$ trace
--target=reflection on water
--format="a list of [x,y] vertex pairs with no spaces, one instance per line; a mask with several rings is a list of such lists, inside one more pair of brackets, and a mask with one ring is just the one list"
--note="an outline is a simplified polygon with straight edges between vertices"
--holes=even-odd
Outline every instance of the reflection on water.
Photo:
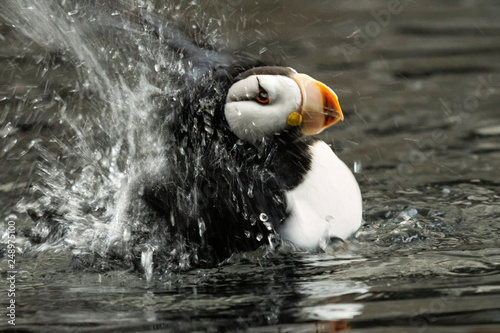
[[[301,1],[262,3],[229,1],[225,6],[202,4],[203,10],[185,2],[156,6],[164,16],[197,18],[199,27],[209,29],[201,44],[224,43],[267,56],[272,53],[285,59],[286,63],[331,85],[338,92],[346,117],[345,122],[321,136],[355,171],[363,193],[365,223],[351,240],[321,253],[300,253],[288,248],[277,251],[266,248],[234,255],[216,268],[189,268],[188,252],[179,245],[172,254],[176,261],[155,263],[159,243],[142,244],[140,236],[151,231],[139,220],[127,218],[134,177],[162,173],[165,139],[150,112],[162,105],[158,96],[177,94],[165,72],[194,75],[186,64],[169,53],[161,54],[159,46],[135,26],[104,20],[99,15],[117,18],[117,11],[90,1],[84,4],[4,1],[0,31],[0,109],[0,173],[2,278],[6,277],[8,221],[16,222],[18,313],[16,328],[29,330],[128,331],[200,331],[325,332],[349,330],[357,332],[500,332],[500,249],[499,118],[498,42],[500,6],[495,2],[478,4],[465,1],[451,8],[444,2],[403,2],[400,12],[390,12],[384,2],[313,1],[306,8]],[[389,23],[379,23],[381,13],[391,13]],[[96,29],[94,18],[109,24]],[[140,2],[146,11],[155,7],[149,2]],[[138,9],[130,1],[122,1],[124,7]],[[14,328],[1,321],[1,328]],[[52,222],[65,227],[54,229]]]

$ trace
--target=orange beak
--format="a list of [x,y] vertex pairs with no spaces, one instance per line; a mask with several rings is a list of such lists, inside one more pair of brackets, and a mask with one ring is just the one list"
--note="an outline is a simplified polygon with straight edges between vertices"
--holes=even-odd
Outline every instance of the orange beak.
[[301,125],[301,130],[304,135],[312,135],[317,134],[341,120],[344,119],[336,94],[329,87],[305,74],[294,73],[292,77],[299,87],[302,95],[301,107],[297,112],[302,116]]

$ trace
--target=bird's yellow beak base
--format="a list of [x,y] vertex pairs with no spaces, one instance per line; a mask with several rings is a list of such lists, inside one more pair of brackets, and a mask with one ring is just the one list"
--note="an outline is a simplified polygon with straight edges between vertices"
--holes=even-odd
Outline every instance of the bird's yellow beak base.
[[287,118],[287,124],[291,126],[298,126],[302,124],[303,117],[302,116],[299,112],[295,111],[293,112],[291,112]]

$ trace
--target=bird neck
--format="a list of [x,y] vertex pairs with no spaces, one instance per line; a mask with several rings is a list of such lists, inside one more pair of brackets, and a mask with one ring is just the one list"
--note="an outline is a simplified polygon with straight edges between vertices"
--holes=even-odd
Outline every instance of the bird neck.
[[283,189],[290,189],[295,187],[301,183],[306,175],[311,166],[311,155],[309,147],[317,140],[312,138],[303,136],[296,136],[278,135],[264,141],[257,147],[261,165],[271,173],[272,173]]

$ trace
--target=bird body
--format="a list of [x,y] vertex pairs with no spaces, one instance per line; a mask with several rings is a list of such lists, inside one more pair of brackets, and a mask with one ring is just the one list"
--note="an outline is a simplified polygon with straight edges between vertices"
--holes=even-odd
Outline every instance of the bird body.
[[348,237],[360,227],[362,218],[361,214],[362,210],[361,193],[354,177],[347,166],[337,157],[326,143],[318,140],[308,147],[311,160],[311,166],[304,176],[304,180],[296,187],[286,192],[287,209],[289,216],[279,231],[283,238],[288,240],[300,247],[312,249],[316,248],[321,241],[332,237],[336,237],[344,239]]
[[[280,239],[291,242],[298,248],[314,250],[330,238],[335,237],[345,239],[361,225],[361,195],[357,182],[348,167],[338,158],[327,144],[311,136],[320,132],[343,118],[335,93],[322,83],[286,67],[244,66],[238,71],[234,65],[218,68],[218,75],[208,74],[192,86],[181,105],[173,107],[175,116],[165,131],[175,136],[170,151],[173,165],[161,180],[149,185],[144,185],[143,197],[149,207],[157,213],[155,218],[168,217],[164,224],[170,234],[170,240],[184,237],[188,243],[198,246],[198,259],[219,262],[237,251],[251,250],[266,244],[278,244]],[[178,145],[184,141],[184,148]]]

